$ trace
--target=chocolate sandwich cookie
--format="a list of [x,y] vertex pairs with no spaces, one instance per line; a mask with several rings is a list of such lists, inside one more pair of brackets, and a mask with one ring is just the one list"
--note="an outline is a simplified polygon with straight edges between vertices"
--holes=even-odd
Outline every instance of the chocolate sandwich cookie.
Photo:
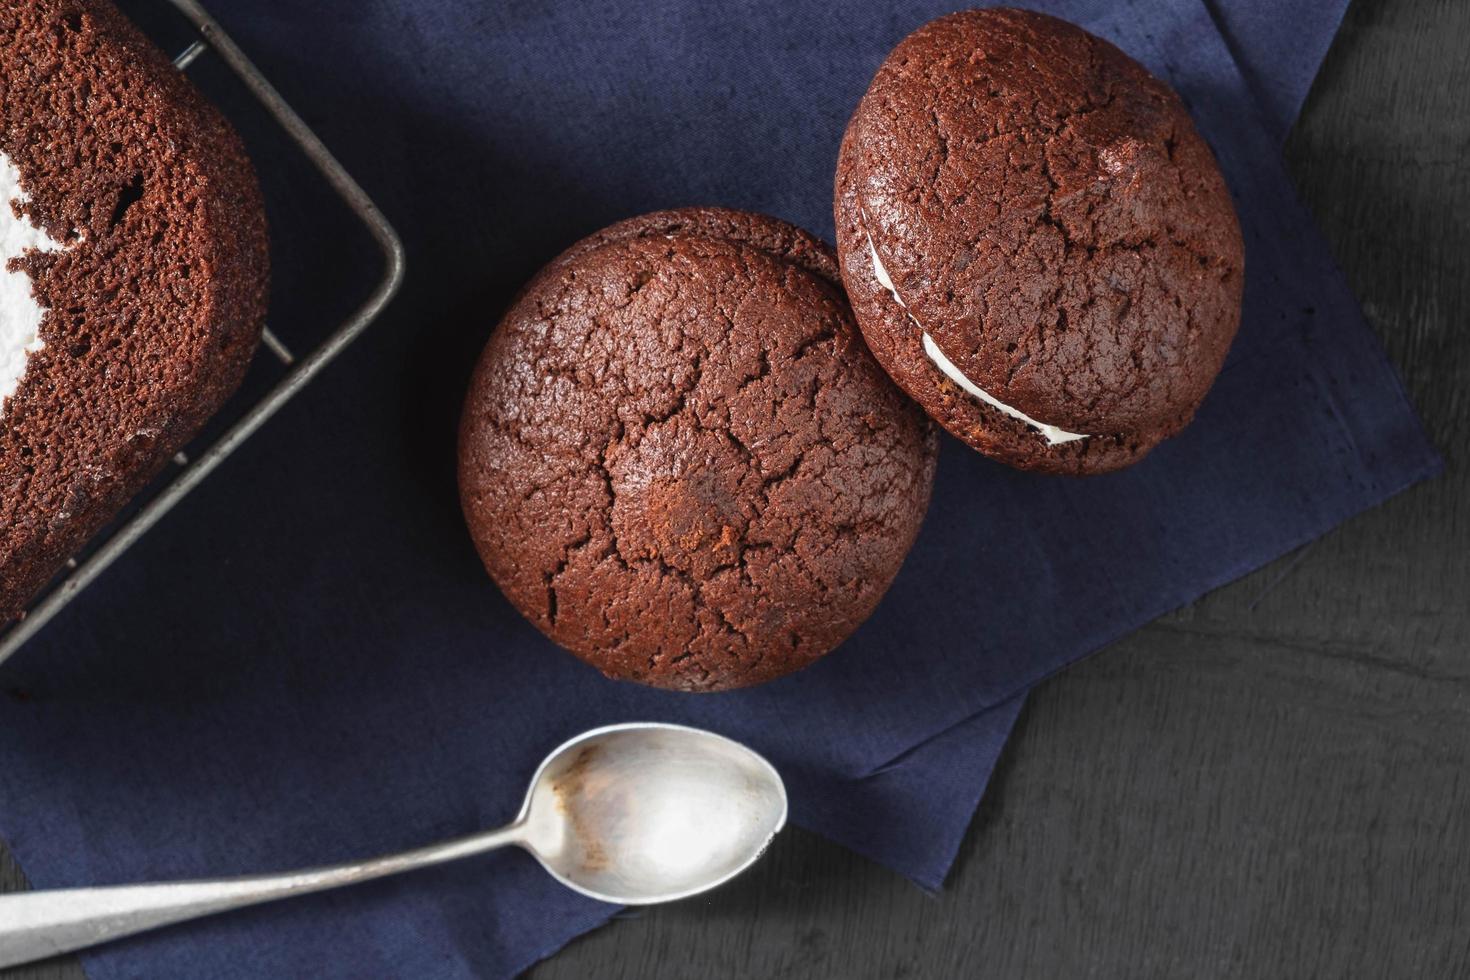
[[633,218],[576,244],[533,279],[497,327],[474,372],[461,423],[458,474],[466,522],[489,573],[518,610],[552,639],[611,677],[687,691],[713,691],[764,682],[807,665],[840,643],[872,612],[910,549],[928,504],[936,458],[935,430],[871,359],[835,279],[835,256],[814,237],[772,218],[718,209],[686,209]]
[[233,130],[156,48],[106,0],[0,0],[0,406],[0,627],[19,613],[32,596],[178,452],[238,385],[261,335],[267,301],[268,259],[266,221],[255,175]]
[[1237,218],[1215,161],[1176,94],[1117,48],[1064,21],[1028,11],[995,9],[961,12],[928,23],[900,43],[884,62],[848,125],[839,156],[835,208],[842,275],[861,329],[883,368],[941,425],[981,452],[1018,468],[1072,474],[1099,473],[1129,465],[1187,425],[1218,374],[1239,322],[1244,253]]

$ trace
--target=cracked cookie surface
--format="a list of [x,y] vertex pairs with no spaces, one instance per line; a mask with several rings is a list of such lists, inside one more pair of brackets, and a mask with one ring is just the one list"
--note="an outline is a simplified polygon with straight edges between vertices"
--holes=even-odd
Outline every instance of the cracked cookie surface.
[[460,487],[468,526],[487,569],[517,609],[555,641],[610,676],[672,689],[707,691],[757,684],[796,670],[831,650],[871,613],[908,553],[928,505],[936,457],[936,435],[923,414],[890,383],[867,350],[837,287],[832,252],[811,236],[771,218],[718,209],[689,209],[631,218],[575,245],[535,277],[500,323],[475,370],[460,429]]
[[[1239,323],[1244,251],[1236,215],[1213,157],[1176,94],[1117,48],[1063,21],[1027,11],[997,9],[959,13],[930,22],[904,40],[886,59],[850,122],[839,157],[835,207],[842,274],[861,328],[882,365],[937,421],[978,450],[1019,468],[1072,473],[1102,472],[1130,464],[1188,424],[1218,373]],[[1009,414],[966,393],[924,350],[925,333],[966,380],[1012,410]],[[1055,443],[1021,417],[1085,437]]]

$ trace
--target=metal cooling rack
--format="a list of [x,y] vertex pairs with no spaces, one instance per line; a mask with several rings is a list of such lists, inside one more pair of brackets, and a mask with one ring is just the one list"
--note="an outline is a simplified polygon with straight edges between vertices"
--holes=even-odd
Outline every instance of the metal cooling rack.
[[405,255],[399,236],[374,203],[213,18],[194,0],[168,0],[191,24],[198,37],[174,59],[174,66],[182,72],[208,51],[218,56],[275,120],[369,232],[384,253],[384,275],[367,299],[316,349],[299,358],[268,328],[263,335],[263,345],[288,369],[288,373],[217,440],[191,460],[182,453],[175,457],[176,474],[153,498],[51,588],[18,622],[0,635],[0,664],[7,660],[148,531],[336,357],[378,316],[400,288],[405,272]]

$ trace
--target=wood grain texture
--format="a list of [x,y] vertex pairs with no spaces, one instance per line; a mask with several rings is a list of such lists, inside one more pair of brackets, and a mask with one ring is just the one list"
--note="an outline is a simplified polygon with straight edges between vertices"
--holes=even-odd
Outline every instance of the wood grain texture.
[[[1291,169],[1449,464],[1445,476],[1354,520],[1332,535],[1140,632],[1036,691],[972,828],[946,892],[936,898],[812,835],[788,831],[757,870],[709,898],[635,914],[583,939],[531,973],[536,980],[582,977],[1302,977],[1470,976],[1470,362],[1470,52],[1470,5],[1456,0],[1356,0],[1287,149]],[[74,980],[81,972],[66,963],[1,972],[3,980]],[[0,857],[0,890],[20,882]]]

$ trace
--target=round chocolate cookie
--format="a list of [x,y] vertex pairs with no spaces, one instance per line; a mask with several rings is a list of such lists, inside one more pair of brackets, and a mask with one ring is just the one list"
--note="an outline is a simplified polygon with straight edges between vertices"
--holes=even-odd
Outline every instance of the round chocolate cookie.
[[1214,159],[1175,92],[1115,47],[1062,20],[1022,10],[995,9],[961,12],[928,23],[899,44],[883,63],[848,126],[838,164],[835,209],[842,275],[863,333],[884,369],[935,419],[973,448],[1018,468],[1077,475],[1128,466],[1187,425],[1219,372],[1239,322],[1244,253],[1236,215]]
[[485,565],[511,602],[549,637],[612,677],[688,691],[713,691],[764,682],[803,667],[841,642],[873,611],[911,547],[929,500],[936,458],[934,429],[873,362],[834,281],[835,259],[817,239],[774,219],[718,209],[687,209],[624,221],[574,246],[535,277],[500,323],[476,367],[460,426],[459,479],[466,521]]

